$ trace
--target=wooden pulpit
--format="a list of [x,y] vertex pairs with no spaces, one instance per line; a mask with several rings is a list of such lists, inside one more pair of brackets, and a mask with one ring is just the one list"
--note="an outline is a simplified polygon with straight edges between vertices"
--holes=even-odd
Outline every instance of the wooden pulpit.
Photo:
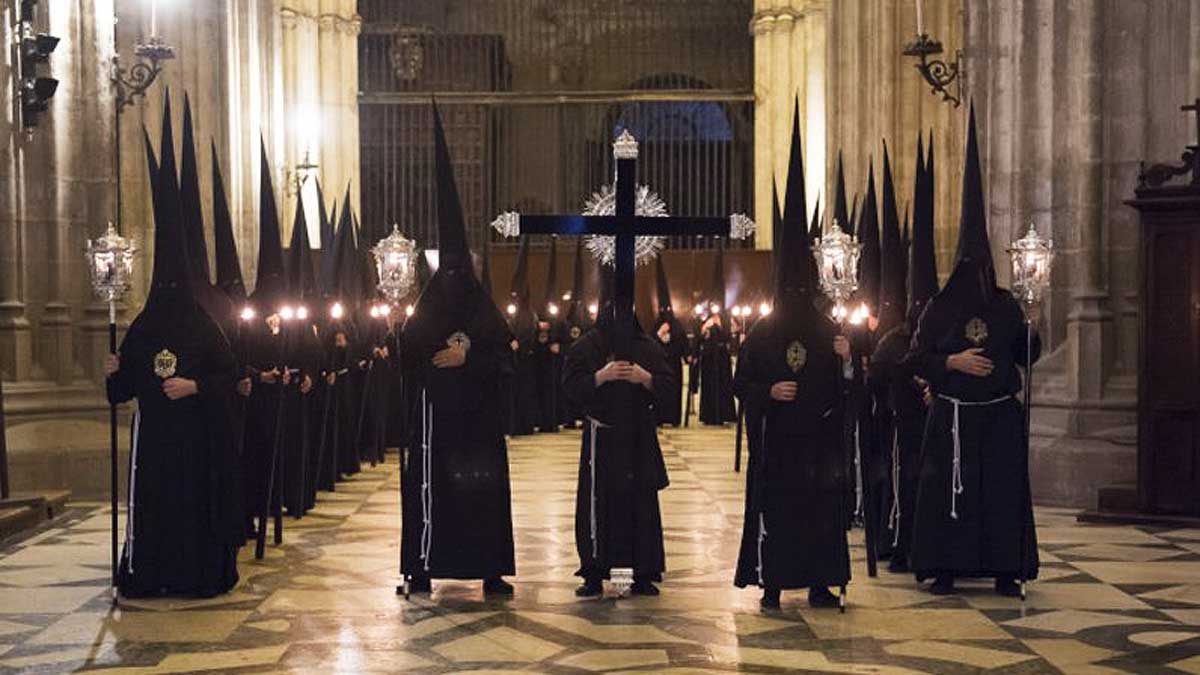
[[1138,394],[1138,512],[1151,516],[1200,517],[1200,99],[1183,109],[1197,114],[1197,144],[1188,148],[1180,165],[1156,165],[1142,168],[1135,197],[1126,203],[1140,212],[1141,289],[1142,305]]

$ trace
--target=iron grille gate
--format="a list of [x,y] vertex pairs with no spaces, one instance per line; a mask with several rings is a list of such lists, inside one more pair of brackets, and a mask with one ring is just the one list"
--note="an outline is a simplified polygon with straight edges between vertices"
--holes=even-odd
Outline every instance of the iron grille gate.
[[[364,28],[360,36],[360,123],[363,219],[369,223],[396,224],[422,246],[436,246],[436,199],[433,161],[431,97],[436,96],[444,121],[473,247],[495,238],[486,226],[500,211],[565,212],[581,210],[585,199],[612,178],[611,140],[626,127],[642,142],[638,178],[661,196],[673,214],[720,216],[753,211],[753,145],[752,44],[747,31],[751,0],[618,0],[604,4],[586,0],[479,0],[463,2],[420,0],[361,0]],[[679,237],[668,244],[675,248],[704,248],[713,245],[707,238]]]

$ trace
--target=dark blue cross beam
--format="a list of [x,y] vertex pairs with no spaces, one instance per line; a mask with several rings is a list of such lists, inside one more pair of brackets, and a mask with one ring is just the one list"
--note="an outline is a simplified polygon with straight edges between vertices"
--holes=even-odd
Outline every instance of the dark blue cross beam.
[[520,215],[520,234],[597,235],[615,237],[615,279],[613,317],[616,330],[613,353],[620,358],[628,358],[631,348],[634,322],[633,303],[635,291],[635,239],[639,236],[731,236],[731,217],[661,217],[637,216],[636,209],[637,146],[633,138],[625,133],[614,145],[617,168],[614,216],[556,215]]

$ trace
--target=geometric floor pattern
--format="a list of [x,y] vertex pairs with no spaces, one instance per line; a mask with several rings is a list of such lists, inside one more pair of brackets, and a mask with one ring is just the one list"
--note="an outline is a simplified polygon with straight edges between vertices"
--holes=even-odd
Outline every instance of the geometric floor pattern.
[[286,542],[257,563],[243,550],[242,581],[230,595],[203,601],[130,601],[112,612],[106,597],[108,517],[103,505],[76,505],[67,519],[0,551],[0,673],[89,671],[140,674],[188,672],[412,672],[530,672],[543,673],[658,672],[1025,673],[1200,672],[1200,530],[1079,525],[1069,510],[1037,509],[1043,568],[1026,601],[995,597],[988,584],[963,584],[959,596],[935,598],[918,589],[911,577],[887,574],[868,580],[858,531],[852,533],[854,563],[848,611],[810,610],[802,593],[784,596],[783,610],[763,613],[754,589],[738,590],[730,584],[741,519],[744,476],[731,472],[732,430],[666,430],[662,439],[672,483],[661,495],[668,557],[662,597],[578,601],[574,596],[573,506],[579,447],[578,432],[514,440],[510,446],[517,552],[516,595],[508,601],[485,600],[477,584],[436,582],[433,595],[408,601],[396,596],[398,504],[396,461],[367,471],[322,498],[318,509],[300,521],[289,521]]

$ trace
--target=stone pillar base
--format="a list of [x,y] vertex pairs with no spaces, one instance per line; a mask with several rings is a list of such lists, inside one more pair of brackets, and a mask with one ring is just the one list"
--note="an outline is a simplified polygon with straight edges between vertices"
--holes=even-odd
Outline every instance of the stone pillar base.
[[30,380],[33,373],[33,350],[31,326],[24,315],[24,304],[17,302],[0,302],[0,371],[7,380]]

